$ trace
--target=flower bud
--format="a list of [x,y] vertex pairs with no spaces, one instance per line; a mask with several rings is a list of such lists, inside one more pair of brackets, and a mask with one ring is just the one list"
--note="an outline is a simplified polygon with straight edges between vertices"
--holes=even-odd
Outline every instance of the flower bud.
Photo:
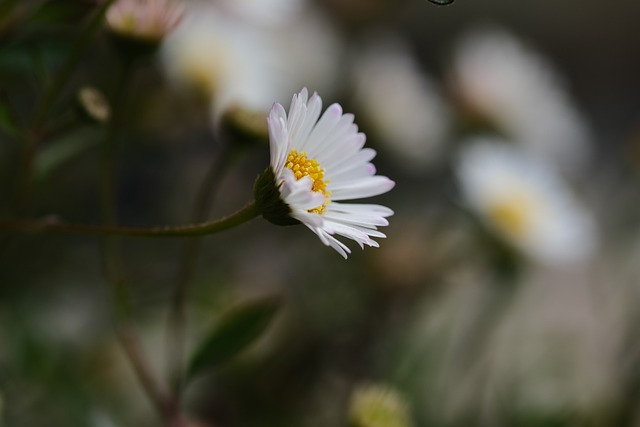
[[80,89],[77,94],[77,100],[80,110],[82,116],[92,122],[99,123],[104,123],[108,121],[111,115],[111,111],[109,103],[101,92],[95,88],[86,86]]
[[232,143],[244,145],[251,145],[259,143],[267,143],[269,136],[267,124],[264,112],[247,109],[237,105],[226,110],[221,119],[221,124],[222,130]]
[[183,15],[184,10],[181,4],[171,0],[117,0],[106,12],[106,22],[112,36],[112,40],[118,51],[127,58],[134,58],[147,56],[155,52],[164,38],[176,27]]

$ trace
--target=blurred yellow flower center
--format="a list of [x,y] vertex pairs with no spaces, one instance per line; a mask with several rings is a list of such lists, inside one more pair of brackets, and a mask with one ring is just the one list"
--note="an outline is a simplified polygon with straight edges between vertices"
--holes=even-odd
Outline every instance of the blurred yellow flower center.
[[531,199],[522,194],[515,194],[507,198],[498,199],[491,204],[488,209],[489,217],[497,226],[511,236],[522,236],[530,225],[533,212],[536,206]]
[[135,16],[131,14],[124,16],[119,24],[118,28],[121,32],[126,33],[135,33],[138,24]]
[[330,194],[326,189],[327,185],[329,181],[324,179],[324,169],[322,168],[317,160],[308,158],[305,152],[299,152],[293,149],[289,152],[285,166],[290,169],[298,180],[308,176],[313,180],[312,191],[322,193],[325,197],[325,202],[318,207],[309,210],[308,212],[322,214],[326,207],[330,202],[329,198]]
[[183,47],[179,53],[179,66],[186,81],[191,84],[193,88],[208,96],[214,96],[220,80],[225,74],[224,58],[228,56],[228,52],[224,49],[217,45],[209,43],[204,43],[208,40],[198,39],[200,40],[194,40]]

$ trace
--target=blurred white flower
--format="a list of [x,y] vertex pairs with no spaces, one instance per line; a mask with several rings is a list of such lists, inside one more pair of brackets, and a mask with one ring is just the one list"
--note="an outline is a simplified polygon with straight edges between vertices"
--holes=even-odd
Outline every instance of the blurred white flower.
[[179,84],[194,87],[210,97],[215,106],[216,115],[222,113],[220,109],[236,102],[243,104],[250,108],[266,108],[274,98],[274,87],[282,83],[273,81],[274,76],[270,69],[272,60],[269,56],[269,50],[260,35],[250,28],[229,20],[212,6],[202,5],[191,5],[185,18],[173,35],[167,39],[163,46],[163,61],[169,77]]
[[287,87],[283,101],[287,101],[292,93],[304,86],[311,87],[326,94],[335,91],[344,81],[343,71],[344,42],[339,36],[334,26],[320,11],[312,7],[307,7],[286,23],[273,30],[274,37],[272,46],[274,50],[283,51],[278,71],[287,83]]
[[467,142],[461,153],[456,172],[464,195],[472,210],[479,214],[488,227],[514,246],[533,258],[545,263],[562,263],[581,260],[593,252],[596,240],[594,224],[588,212],[578,204],[561,179],[552,170],[517,148],[499,140],[488,138],[477,138]]
[[[265,218],[277,224],[290,224],[284,216],[302,223],[314,232],[324,244],[333,248],[346,259],[350,249],[333,235],[340,235],[356,241],[362,248],[366,245],[375,247],[379,245],[372,237],[385,238],[384,234],[378,231],[376,227],[389,225],[386,218],[394,213],[384,205],[339,203],[338,201],[358,199],[386,193],[396,184],[388,178],[377,174],[374,165],[370,162],[376,154],[373,149],[363,148],[366,138],[353,122],[353,114],[343,114],[340,104],[331,104],[321,116],[322,99],[315,92],[310,99],[306,88],[293,97],[288,115],[281,104],[276,103],[271,110],[268,120],[271,155],[270,167],[259,179],[264,185],[257,185],[256,199]],[[277,201],[272,200],[269,191],[277,188]],[[275,207],[275,214],[270,210]]]
[[389,39],[384,41],[370,42],[355,59],[354,64],[353,77],[355,105],[362,113],[364,119],[370,128],[402,163],[417,171],[423,170],[439,159],[450,125],[449,112],[436,86],[421,69],[406,47],[398,40]]
[[[586,420],[617,399],[616,392],[620,391],[616,383],[620,361],[619,352],[622,330],[614,317],[620,306],[607,306],[608,295],[605,288],[593,280],[593,271],[588,267],[584,269],[565,271],[539,269],[530,271],[496,332],[489,355],[487,370],[492,373],[486,392],[496,398],[495,407],[501,407],[500,398],[507,394],[511,397],[514,412],[547,416],[570,413],[581,413]],[[594,299],[594,290],[598,296]]]
[[574,171],[585,165],[589,154],[589,132],[583,119],[574,107],[559,76],[547,61],[514,38],[509,33],[498,30],[472,32],[462,39],[454,53],[451,75],[453,89],[465,108],[471,109],[471,113],[488,120],[510,139],[522,144],[530,152],[569,171]]
[[174,0],[117,0],[108,9],[105,16],[108,27],[113,31],[121,35],[131,37],[153,41],[159,41],[173,30],[178,24],[183,14],[184,10],[182,4]]
[[335,73],[331,69],[337,67],[336,39],[320,19],[302,12],[290,20],[275,26],[267,27],[256,25],[250,20],[229,11],[219,5],[194,3],[188,8],[187,15],[175,33],[165,41],[163,48],[163,62],[170,78],[180,86],[189,86],[197,88],[211,99],[213,116],[215,121],[229,108],[240,107],[247,110],[267,113],[274,101],[282,101],[302,85],[313,84],[322,87],[322,81]]
[[416,386],[414,396],[427,396],[414,409],[440,425],[457,425],[472,416],[485,426],[520,425],[532,419],[549,420],[575,413],[582,419],[589,419],[618,398],[620,367],[619,349],[622,328],[619,318],[620,305],[612,304],[607,294],[610,283],[599,283],[599,278],[594,276],[591,264],[568,268],[527,268],[513,287],[495,283],[495,279],[483,265],[473,266],[471,259],[450,272],[443,280],[447,285],[437,297],[424,298],[422,309],[416,311],[416,317],[405,326],[410,336],[400,354],[405,377],[402,381]]

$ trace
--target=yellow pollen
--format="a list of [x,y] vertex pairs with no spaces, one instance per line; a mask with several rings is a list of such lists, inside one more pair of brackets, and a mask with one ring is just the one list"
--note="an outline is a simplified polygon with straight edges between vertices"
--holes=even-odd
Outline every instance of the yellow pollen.
[[501,229],[511,236],[516,237],[522,236],[530,226],[532,217],[535,209],[535,203],[529,198],[521,194],[515,194],[510,197],[497,200],[490,206],[488,211],[490,219]]
[[313,180],[312,191],[321,193],[325,196],[325,200],[323,204],[315,208],[309,210],[310,213],[323,213],[326,207],[330,202],[329,198],[330,194],[326,188],[329,181],[324,179],[324,169],[322,168],[317,160],[308,158],[305,152],[301,152],[291,149],[286,160],[285,166],[294,172],[294,176],[298,180],[308,176]]

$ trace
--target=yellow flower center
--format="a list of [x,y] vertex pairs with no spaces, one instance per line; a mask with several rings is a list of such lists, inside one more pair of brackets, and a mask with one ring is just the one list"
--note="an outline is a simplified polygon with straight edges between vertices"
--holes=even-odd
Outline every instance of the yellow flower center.
[[491,204],[488,209],[489,217],[495,225],[504,231],[511,237],[519,237],[523,235],[530,226],[535,209],[535,202],[523,194],[514,194],[509,197],[498,199]]
[[325,196],[325,200],[323,204],[315,208],[309,210],[310,213],[323,213],[326,207],[330,202],[329,198],[330,194],[326,189],[329,181],[324,179],[324,169],[322,168],[317,160],[308,158],[305,152],[299,152],[293,149],[289,152],[285,166],[293,172],[297,180],[301,179],[308,176],[313,180],[312,191],[321,193]]
[[121,21],[118,26],[120,31],[126,34],[130,34],[135,33],[138,26],[138,22],[134,14],[127,14],[122,17]]

